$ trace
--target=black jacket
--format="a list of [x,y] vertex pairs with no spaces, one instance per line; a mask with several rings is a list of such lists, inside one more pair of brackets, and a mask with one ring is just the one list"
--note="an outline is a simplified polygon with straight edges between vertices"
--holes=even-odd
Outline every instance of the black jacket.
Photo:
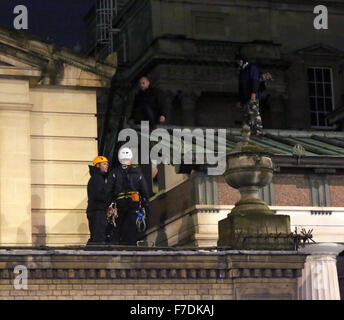
[[137,123],[145,120],[150,122],[151,125],[155,125],[159,123],[159,120],[161,116],[167,117],[167,109],[165,97],[162,91],[156,88],[149,87],[148,89],[144,90],[140,90],[136,95],[134,100],[133,109],[129,120],[134,119]]
[[239,81],[239,94],[241,103],[244,104],[251,99],[252,92],[256,94],[257,99],[260,99],[260,72],[258,68],[254,65],[252,64],[248,64],[244,69],[240,68]]
[[98,167],[93,166],[89,166],[89,170],[91,177],[88,183],[87,189],[88,199],[88,203],[87,212],[102,211],[107,209],[110,204],[110,193],[109,186],[107,183],[107,174],[102,172]]
[[109,175],[109,184],[111,184],[111,193],[113,202],[117,198],[120,193],[126,193],[130,191],[138,191],[144,203],[148,204],[149,197],[149,193],[146,181],[144,176],[141,171],[139,167],[135,165],[131,165],[124,169],[120,165],[112,170]]

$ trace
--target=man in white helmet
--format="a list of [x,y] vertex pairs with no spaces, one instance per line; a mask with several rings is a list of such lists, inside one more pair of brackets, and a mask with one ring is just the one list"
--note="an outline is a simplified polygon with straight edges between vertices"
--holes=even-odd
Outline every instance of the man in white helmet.
[[109,175],[109,179],[111,179],[112,187],[113,202],[117,210],[114,228],[110,229],[112,231],[107,233],[107,241],[115,244],[126,245],[136,245],[138,236],[138,218],[143,209],[148,211],[149,201],[149,194],[147,184],[143,175],[139,167],[132,164],[133,154],[131,149],[124,147],[119,150],[118,155],[120,166],[116,167]]

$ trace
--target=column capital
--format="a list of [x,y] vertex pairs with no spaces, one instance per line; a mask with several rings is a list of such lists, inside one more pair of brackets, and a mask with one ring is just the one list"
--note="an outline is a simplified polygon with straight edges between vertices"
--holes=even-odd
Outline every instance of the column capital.
[[344,246],[343,244],[335,243],[314,243],[312,244],[307,244],[304,248],[300,248],[299,251],[313,256],[332,256],[337,257],[340,252],[344,251]]

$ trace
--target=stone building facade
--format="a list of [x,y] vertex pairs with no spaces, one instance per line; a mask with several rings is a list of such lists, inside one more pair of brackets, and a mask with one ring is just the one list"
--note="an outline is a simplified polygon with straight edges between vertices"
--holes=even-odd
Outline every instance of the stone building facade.
[[97,93],[107,86],[116,69],[113,65],[98,63],[93,59],[79,55],[69,50],[44,42],[20,32],[0,27],[0,206],[0,246],[86,243],[88,239],[88,226],[85,211],[87,204],[86,184],[89,178],[88,166],[97,154]]
[[138,78],[143,75],[148,75],[156,85],[166,91],[171,111],[169,119],[170,124],[185,125],[236,127],[240,126],[241,118],[239,110],[235,108],[238,85],[234,55],[239,50],[247,54],[262,70],[271,72],[275,80],[270,83],[265,94],[267,98],[262,112],[265,128],[292,129],[334,129],[333,124],[326,121],[326,114],[342,106],[343,70],[343,35],[339,32],[343,27],[344,1],[323,1],[323,5],[327,6],[329,17],[329,28],[325,30],[316,30],[313,25],[313,21],[316,16],[313,12],[315,5],[313,1],[240,1],[228,0],[214,1],[210,0],[202,1],[133,0],[128,2],[118,17],[114,19],[113,27],[119,29],[122,40],[115,49],[118,55],[119,66],[123,69],[123,78],[131,83],[134,95]]

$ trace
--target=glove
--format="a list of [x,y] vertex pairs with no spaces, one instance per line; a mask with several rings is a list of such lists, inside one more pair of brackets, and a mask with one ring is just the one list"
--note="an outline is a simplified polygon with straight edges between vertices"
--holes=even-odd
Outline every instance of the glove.
[[118,216],[117,208],[115,203],[110,203],[112,204],[108,207],[107,214],[107,219],[109,223],[112,223],[116,228],[116,224],[115,221]]

